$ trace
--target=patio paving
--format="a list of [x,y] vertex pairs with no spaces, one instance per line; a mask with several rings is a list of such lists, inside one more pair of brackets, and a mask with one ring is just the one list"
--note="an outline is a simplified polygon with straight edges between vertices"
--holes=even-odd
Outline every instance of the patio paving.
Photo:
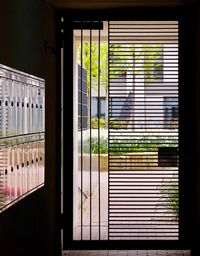
[[[92,213],[90,217],[90,195],[86,200],[83,207],[83,211],[82,240],[108,240],[108,173],[103,171],[100,175],[100,226],[99,223],[99,195],[98,186],[94,189],[91,195],[91,205]],[[143,223],[135,221],[133,230],[128,222],[126,226],[120,227],[121,230],[127,232],[127,234],[130,234],[130,237],[123,237],[123,234],[119,232],[119,237],[115,238],[110,237],[110,239],[125,240],[123,239],[130,240],[177,240],[178,238],[173,236],[178,230],[178,222],[175,220],[169,220],[168,218],[166,222],[162,221],[162,225],[170,224],[170,227],[166,226],[166,230],[164,229],[161,237],[159,233],[159,225],[154,223],[153,221],[157,213],[158,208],[162,210],[162,206],[155,205],[155,210],[150,215],[146,209],[144,212],[145,215],[146,211],[149,215],[149,220]],[[81,240],[81,226],[79,225],[74,228],[74,240]],[[135,232],[135,238],[131,237],[131,232]],[[151,228],[151,236],[148,235],[149,229],[149,225]],[[138,213],[138,220],[142,219]],[[97,172],[93,172],[93,175],[97,175]],[[100,229],[100,238],[99,235],[99,227]],[[91,225],[89,224],[91,220]]]

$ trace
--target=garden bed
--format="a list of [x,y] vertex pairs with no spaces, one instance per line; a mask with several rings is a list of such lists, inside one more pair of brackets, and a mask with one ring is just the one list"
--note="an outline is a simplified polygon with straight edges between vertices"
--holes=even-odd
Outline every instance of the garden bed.
[[[135,168],[144,166],[145,167],[153,167],[158,166],[158,152],[137,152],[129,154],[125,156],[116,156],[119,163],[117,165],[127,170],[133,169],[134,165],[136,167]],[[100,172],[104,172],[108,171],[108,154],[100,154]],[[86,153],[83,153],[82,157],[83,165],[83,170],[90,170],[90,154]],[[98,154],[92,154],[92,170],[98,170]],[[110,166],[113,170],[115,168],[112,163],[112,155],[111,157]],[[79,168],[80,170],[81,162],[81,155],[79,155]]]

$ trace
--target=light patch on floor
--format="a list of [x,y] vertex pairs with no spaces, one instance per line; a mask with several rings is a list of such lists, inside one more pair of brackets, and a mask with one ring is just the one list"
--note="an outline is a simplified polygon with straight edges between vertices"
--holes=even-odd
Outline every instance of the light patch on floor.
[[190,251],[176,250],[132,250],[88,250],[75,250],[73,251],[63,251],[63,252],[62,256],[190,256]]

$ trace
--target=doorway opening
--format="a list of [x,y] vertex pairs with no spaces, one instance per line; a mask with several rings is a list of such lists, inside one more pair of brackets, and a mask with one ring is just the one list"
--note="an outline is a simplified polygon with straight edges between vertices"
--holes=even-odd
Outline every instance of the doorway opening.
[[98,240],[179,240],[179,103],[178,34],[179,26],[178,21],[84,21],[74,23],[76,27],[73,31],[73,168],[73,240],[77,241]]

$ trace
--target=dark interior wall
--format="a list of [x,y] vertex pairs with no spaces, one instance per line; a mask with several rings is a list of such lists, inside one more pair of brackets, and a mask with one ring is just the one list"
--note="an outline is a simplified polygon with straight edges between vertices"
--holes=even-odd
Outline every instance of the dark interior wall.
[[2,0],[1,3],[0,28],[1,33],[0,48],[0,63],[7,65],[37,76],[44,77],[44,42],[43,9],[44,5],[42,0]]
[[46,140],[45,187],[42,188],[13,206],[4,212],[0,214],[0,256],[7,256],[14,255],[19,256],[32,255],[36,256],[43,255],[58,255],[60,246],[59,232],[59,228],[56,222],[56,214],[55,212],[59,205],[59,200],[56,200],[56,154],[56,108],[56,71],[56,54],[55,50],[56,44],[56,35],[55,10],[50,0],[1,0],[0,30],[1,32],[0,47],[0,63],[37,76],[44,78],[46,85],[46,114]]
[[199,237],[200,223],[200,156],[200,103],[200,3],[198,3],[198,5],[196,9],[196,19],[195,40],[195,45],[194,45],[196,57],[193,65],[194,69],[194,73],[196,81],[195,83],[196,85],[196,89],[195,93],[196,97],[195,99],[196,107],[195,115],[196,115],[195,119],[196,129],[195,137],[196,151],[196,156],[195,154],[196,162],[195,182],[194,187],[194,203],[195,207],[194,216],[194,235],[193,252],[192,256],[194,256],[199,255],[200,235]]
[[1,250],[0,255],[3,256],[12,256],[10,255],[23,256],[28,255],[33,256],[35,255],[42,256],[46,255],[44,247],[45,243],[44,224],[44,189],[42,188],[27,197],[17,203],[5,211],[0,214],[0,246]]
[[60,192],[59,190],[60,184],[58,183],[60,174],[60,170],[59,168],[60,164],[56,162],[57,157],[59,153],[57,147],[56,147],[58,140],[57,140],[60,133],[58,123],[59,117],[56,116],[60,114],[60,109],[58,100],[57,91],[59,87],[57,84],[56,68],[58,49],[56,49],[56,12],[53,5],[48,0],[45,4],[44,20],[45,28],[45,39],[46,43],[45,56],[45,64],[46,84],[47,88],[46,93],[46,159],[46,181],[45,202],[46,206],[45,208],[46,236],[47,242],[45,250],[45,255],[51,256],[52,255],[59,255],[61,247],[59,223],[60,215]]
[[[44,24],[44,17],[45,9],[48,9],[48,4],[41,0],[3,0],[1,3],[0,28],[1,33],[0,40],[0,63],[17,69],[46,79],[46,92],[48,96],[48,88],[54,83],[55,63],[51,59],[51,51],[45,50],[45,41],[53,32],[53,28],[45,29],[49,24],[48,20]],[[53,234],[52,221],[53,216],[53,211],[49,210],[51,198],[49,190],[55,195],[53,188],[49,182],[52,171],[51,171],[54,166],[51,161],[51,170],[48,171],[48,164],[46,168],[46,182],[45,186],[19,202],[0,214],[0,256],[7,256],[13,255],[20,256],[53,255],[53,249],[50,253],[46,254],[47,247],[52,249],[54,242],[52,238]],[[46,149],[47,153],[47,162],[49,156],[48,152],[52,153],[47,143]],[[48,84],[50,80],[46,74],[52,74],[51,82]],[[47,126],[49,118],[47,113]],[[48,137],[54,137],[47,133]],[[50,245],[46,244],[49,239]],[[47,104],[49,108],[49,101],[47,100]],[[49,15],[49,19],[54,18]],[[47,32],[44,34],[44,28]],[[52,154],[50,157],[53,158]],[[49,73],[49,68],[51,68]]]

